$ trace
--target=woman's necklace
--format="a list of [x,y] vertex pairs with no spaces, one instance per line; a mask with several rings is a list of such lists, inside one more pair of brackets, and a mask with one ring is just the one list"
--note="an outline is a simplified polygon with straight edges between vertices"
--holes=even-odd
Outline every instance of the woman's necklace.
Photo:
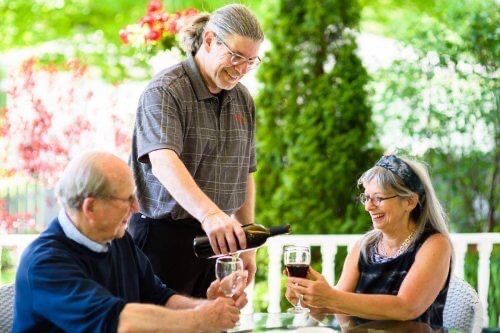
[[[415,230],[413,230],[409,235],[402,243],[396,252],[394,256],[390,258],[394,258],[400,255],[405,252],[411,243],[412,240],[415,234]],[[379,244],[380,254],[386,257],[390,257],[388,256],[381,238],[380,237]]]

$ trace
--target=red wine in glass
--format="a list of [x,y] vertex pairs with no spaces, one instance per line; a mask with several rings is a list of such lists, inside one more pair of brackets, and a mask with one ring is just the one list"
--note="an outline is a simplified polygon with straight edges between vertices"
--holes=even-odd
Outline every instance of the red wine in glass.
[[285,266],[289,276],[302,278],[306,278],[308,273],[309,265],[307,264],[289,264]]
[[[307,246],[286,246],[284,252],[284,263],[287,270],[289,276],[304,278],[306,278],[309,267],[311,260],[310,248]],[[294,307],[288,310],[289,313],[297,314],[306,313],[310,310],[301,306],[303,305],[301,304],[303,296],[299,294],[298,300]]]

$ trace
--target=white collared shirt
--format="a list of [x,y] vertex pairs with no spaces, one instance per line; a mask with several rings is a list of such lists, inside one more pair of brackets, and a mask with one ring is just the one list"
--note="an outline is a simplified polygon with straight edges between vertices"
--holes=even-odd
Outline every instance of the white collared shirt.
[[92,251],[100,253],[107,252],[109,248],[109,243],[104,245],[98,243],[90,239],[81,233],[75,226],[67,214],[64,209],[61,209],[59,213],[58,218],[60,224],[66,236],[76,242],[84,246]]

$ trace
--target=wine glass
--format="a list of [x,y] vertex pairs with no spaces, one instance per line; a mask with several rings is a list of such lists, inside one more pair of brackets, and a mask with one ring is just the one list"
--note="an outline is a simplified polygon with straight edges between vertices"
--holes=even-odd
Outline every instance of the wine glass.
[[[309,268],[311,260],[310,248],[307,246],[286,246],[284,252],[284,262],[288,275],[294,277],[306,278]],[[288,313],[298,314],[305,313],[309,312],[309,309],[302,307],[303,296],[300,294],[297,303],[293,308],[288,309]]]
[[231,256],[223,256],[217,258],[216,263],[216,276],[220,283],[220,288],[226,297],[232,297],[235,293],[238,288],[244,282],[244,278],[243,263],[242,259],[237,257]]

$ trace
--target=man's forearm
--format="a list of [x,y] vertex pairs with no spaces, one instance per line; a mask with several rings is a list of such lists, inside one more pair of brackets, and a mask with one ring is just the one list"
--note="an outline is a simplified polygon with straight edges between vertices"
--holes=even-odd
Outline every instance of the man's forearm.
[[172,309],[191,309],[196,307],[206,302],[206,300],[204,299],[198,299],[184,296],[180,295],[174,295],[169,298],[169,299],[165,305],[167,308]]
[[195,311],[193,310],[174,311],[157,305],[133,303],[130,303],[125,306],[120,315],[117,332],[189,332],[196,331],[200,324]]
[[152,172],[160,181],[180,205],[194,217],[201,222],[209,215],[220,211],[216,204],[201,190],[178,156],[174,151],[167,149],[163,149],[152,152],[149,154],[152,165]]

